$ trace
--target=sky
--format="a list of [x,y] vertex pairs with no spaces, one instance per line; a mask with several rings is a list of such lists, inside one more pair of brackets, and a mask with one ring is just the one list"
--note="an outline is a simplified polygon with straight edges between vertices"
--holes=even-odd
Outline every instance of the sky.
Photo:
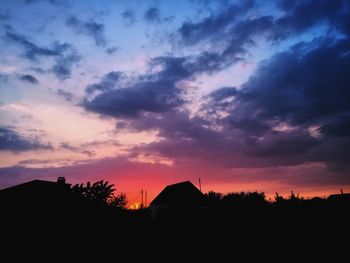
[[345,0],[212,1],[208,0],[177,1],[165,0],[92,1],[48,0],[1,0],[0,5],[0,189],[34,179],[54,180],[61,175],[71,184],[104,179],[115,184],[117,191],[126,193],[131,203],[138,200],[141,189],[147,190],[150,201],[168,184],[189,180],[197,186],[200,177],[204,193],[210,190],[222,192],[251,191],[264,191],[269,197],[275,193],[288,194],[292,190],[306,197],[326,195],[350,190],[350,2]]

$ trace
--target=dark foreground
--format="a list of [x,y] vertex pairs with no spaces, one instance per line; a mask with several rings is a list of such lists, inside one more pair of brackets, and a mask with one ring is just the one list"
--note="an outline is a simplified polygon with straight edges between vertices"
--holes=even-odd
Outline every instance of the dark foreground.
[[154,219],[149,208],[139,211],[130,211],[93,205],[75,200],[64,202],[41,202],[40,204],[24,199],[15,206],[10,202],[2,202],[1,211],[1,236],[3,257],[7,252],[13,259],[24,255],[28,258],[43,258],[49,261],[60,258],[66,260],[76,257],[83,259],[97,257],[99,262],[109,259],[119,261],[126,258],[127,263],[133,259],[158,259],[165,261],[193,259],[200,260],[214,260],[214,262],[275,261],[284,262],[288,261],[332,262],[348,258],[349,252],[349,200],[329,200],[319,199],[272,204],[209,204],[203,208],[179,210],[161,210]]

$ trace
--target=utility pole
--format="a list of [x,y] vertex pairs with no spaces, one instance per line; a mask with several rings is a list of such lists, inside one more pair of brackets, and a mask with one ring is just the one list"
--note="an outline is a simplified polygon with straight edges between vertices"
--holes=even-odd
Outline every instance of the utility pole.
[[143,200],[144,202],[143,193],[143,188],[141,191],[141,200],[142,198],[141,203],[141,209],[143,209]]
[[147,191],[145,191],[145,209],[147,206]]
[[202,193],[201,184],[201,178],[199,178],[199,189]]

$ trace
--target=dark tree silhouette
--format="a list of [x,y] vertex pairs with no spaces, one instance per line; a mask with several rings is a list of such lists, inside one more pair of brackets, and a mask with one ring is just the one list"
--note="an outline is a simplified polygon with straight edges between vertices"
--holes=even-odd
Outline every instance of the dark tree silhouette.
[[276,205],[280,205],[284,203],[285,203],[286,200],[285,200],[283,196],[279,195],[276,191],[275,195],[274,200],[275,198],[275,203]]
[[209,191],[206,195],[205,193],[206,200],[209,207],[216,207],[220,205],[223,197],[223,194],[218,192],[213,191]]
[[213,201],[220,201],[222,199],[223,195],[222,193],[213,191],[209,191],[206,195],[207,199]]
[[125,193],[120,193],[116,195],[114,195],[110,198],[108,202],[109,206],[113,207],[117,207],[125,209],[128,201]]
[[265,198],[265,194],[263,192],[259,192],[255,191],[256,192],[247,192],[233,193],[229,193],[223,196],[222,199],[224,203],[228,204],[247,205],[254,205],[254,206],[267,204],[267,202]]
[[71,189],[73,193],[76,193],[89,200],[102,204],[107,205],[110,199],[113,198],[113,192],[115,191],[114,186],[113,184],[109,184],[108,180],[105,182],[102,180],[92,184],[88,181],[85,187],[83,183],[74,185]]

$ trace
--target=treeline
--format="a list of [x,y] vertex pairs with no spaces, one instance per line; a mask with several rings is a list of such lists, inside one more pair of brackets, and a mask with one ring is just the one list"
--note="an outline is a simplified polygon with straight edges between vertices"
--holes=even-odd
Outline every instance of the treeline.
[[267,200],[265,193],[256,191],[252,192],[232,192],[225,194],[218,192],[213,191],[209,191],[205,196],[206,204],[211,207],[220,206],[228,206],[233,204],[238,205],[245,206],[255,206],[259,207],[270,206],[281,206],[293,204],[312,203],[316,203],[325,202],[328,200],[325,198],[315,197],[311,199],[306,199],[297,195],[296,196],[292,190],[290,196],[284,197],[276,193],[273,200]]

